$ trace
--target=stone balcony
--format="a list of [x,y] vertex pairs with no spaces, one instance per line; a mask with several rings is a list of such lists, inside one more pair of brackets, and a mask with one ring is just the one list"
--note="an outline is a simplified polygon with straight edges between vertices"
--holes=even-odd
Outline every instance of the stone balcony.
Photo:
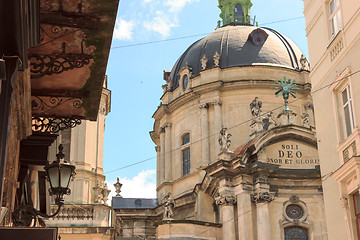
[[[46,220],[46,226],[69,227],[109,227],[109,223],[110,217],[111,207],[101,204],[65,204],[62,208],[59,214],[53,218]],[[57,210],[57,205],[51,205],[50,212],[53,213]]]

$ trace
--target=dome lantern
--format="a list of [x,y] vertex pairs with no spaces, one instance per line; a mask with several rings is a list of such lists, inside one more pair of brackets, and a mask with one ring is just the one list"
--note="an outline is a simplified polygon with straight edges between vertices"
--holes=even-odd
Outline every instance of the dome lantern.
[[231,24],[246,24],[246,25],[250,24],[250,8],[251,8],[253,4],[252,4],[251,0],[219,0],[219,6],[217,6],[221,9],[221,13],[220,16],[222,20],[222,24],[221,26],[221,21],[218,22],[218,27],[220,27],[225,26]]

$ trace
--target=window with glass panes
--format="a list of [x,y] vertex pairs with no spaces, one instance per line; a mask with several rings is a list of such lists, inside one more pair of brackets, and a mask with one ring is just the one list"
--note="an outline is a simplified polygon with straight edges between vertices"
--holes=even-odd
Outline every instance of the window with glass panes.
[[357,235],[357,239],[359,239],[360,240],[360,197],[359,192],[355,192],[357,193],[353,194],[354,206],[354,210],[356,221]]
[[284,228],[285,240],[308,240],[308,230],[302,227],[296,226],[292,226]]
[[342,91],[341,95],[343,106],[344,117],[344,121],[346,136],[347,138],[353,132],[354,128],[354,119],[353,112],[352,99],[350,89],[350,85],[347,85],[345,89]]
[[330,14],[330,19],[332,30],[332,35],[336,35],[340,30],[342,26],[341,14],[339,6],[339,0],[332,0],[329,2]]
[[190,141],[190,134],[188,133],[182,137],[182,152],[183,170],[183,175],[188,175],[186,174],[190,173],[190,145],[189,147]]

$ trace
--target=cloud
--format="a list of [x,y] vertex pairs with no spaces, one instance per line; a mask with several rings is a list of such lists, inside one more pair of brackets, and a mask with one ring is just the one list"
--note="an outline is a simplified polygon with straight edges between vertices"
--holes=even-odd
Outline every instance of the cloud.
[[178,26],[177,21],[177,19],[171,20],[169,16],[165,14],[161,11],[157,11],[156,14],[156,15],[152,20],[148,22],[144,22],[144,26],[147,30],[156,32],[160,34],[164,37],[166,37],[170,36],[171,29]]
[[152,2],[152,0],[143,0],[143,3],[146,4]]
[[194,2],[199,2],[199,0],[167,0],[164,4],[165,6],[169,6],[170,7],[169,11],[172,12],[178,13],[179,12],[183,9],[186,4],[190,4]]
[[[156,170],[143,170],[134,177],[130,179],[126,178],[119,178],[121,184],[123,184],[120,195],[125,198],[156,198]],[[116,183],[116,180],[107,181],[108,186],[111,191],[109,197],[108,204],[111,205],[111,198],[116,195],[115,190],[114,183]]]
[[114,39],[123,40],[131,40],[132,38],[133,30],[134,26],[134,22],[132,21],[127,21],[123,19],[121,17],[117,19],[116,22],[113,35]]

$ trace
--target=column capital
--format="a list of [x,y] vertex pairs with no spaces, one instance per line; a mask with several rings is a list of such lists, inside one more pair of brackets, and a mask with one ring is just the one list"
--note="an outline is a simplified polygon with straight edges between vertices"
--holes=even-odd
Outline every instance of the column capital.
[[165,123],[162,127],[163,129],[167,128],[171,128],[172,127],[172,123]]
[[305,110],[314,110],[314,108],[313,103],[309,102],[305,104],[304,105]]
[[159,146],[155,146],[155,148],[156,152],[160,152],[161,147]]
[[222,106],[223,102],[220,100],[216,100],[211,102],[212,105],[216,106],[219,105],[217,106]]
[[269,202],[273,201],[275,197],[274,193],[271,193],[267,191],[262,191],[264,192],[259,192],[251,194],[251,199],[254,203],[258,203]]
[[235,204],[236,204],[237,200],[235,199],[237,198],[232,195],[228,194],[222,194],[224,195],[219,195],[215,197],[215,201],[216,205],[220,206],[221,205],[226,205],[231,206]]
[[199,104],[199,108],[202,109],[208,109],[209,108],[209,104],[207,103],[203,103],[205,104]]

